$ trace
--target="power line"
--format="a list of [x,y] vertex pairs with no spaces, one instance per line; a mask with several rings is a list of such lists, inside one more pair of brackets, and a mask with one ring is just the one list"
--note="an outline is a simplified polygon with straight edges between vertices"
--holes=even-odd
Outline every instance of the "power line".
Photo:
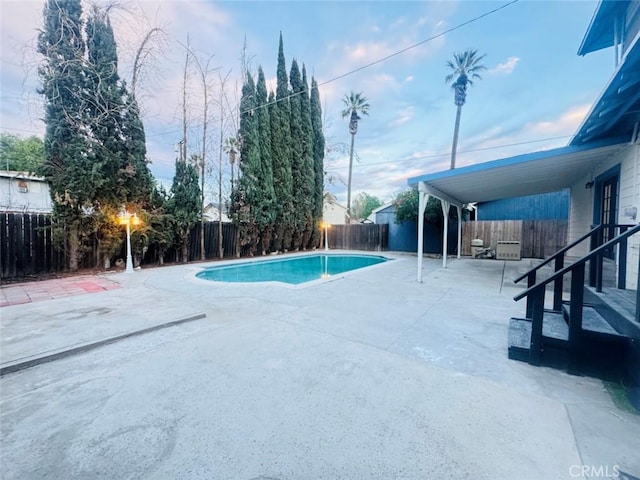
[[[471,19],[457,25],[433,36],[416,43],[390,54],[361,66],[355,69],[339,75],[322,82],[318,83],[318,87],[331,83],[378,64],[425,44],[484,18],[512,5],[520,1],[518,0],[511,0],[511,1]],[[309,92],[306,89],[299,92],[294,92],[285,97],[239,112],[239,114],[248,113],[257,109],[264,108],[281,101],[287,100],[303,93],[307,94]]]
[[389,59],[402,54],[410,50],[427,43],[479,20],[507,7],[518,2],[520,0],[513,0],[511,1],[483,14],[444,31],[417,43],[404,48],[398,51],[364,65],[346,73],[337,76],[318,84],[320,86],[333,82],[385,61]]
[[[519,0],[512,0],[502,5],[473,18],[416,43],[352,70],[318,83],[318,87],[326,85],[386,61],[434,40],[443,36],[480,20],[512,5],[519,2]],[[303,93],[308,94],[308,89],[297,92],[293,92],[285,97],[238,112],[241,115],[261,108],[265,108],[273,104],[290,99]],[[164,134],[154,134],[148,136],[153,137],[159,136]],[[166,133],[172,133],[179,130],[167,131]],[[191,126],[196,127],[201,126],[199,123]]]
[[[460,151],[457,153],[471,153],[481,151],[493,150],[503,148],[547,141],[572,137],[574,135],[565,135],[561,136],[551,137],[540,139],[500,145],[490,147],[486,147]],[[446,152],[444,153],[427,155],[387,161],[373,163],[357,164],[352,165],[355,167],[375,167],[375,166],[408,161],[419,160],[449,156],[451,152]],[[331,168],[334,170],[348,168],[348,166],[339,167]]]

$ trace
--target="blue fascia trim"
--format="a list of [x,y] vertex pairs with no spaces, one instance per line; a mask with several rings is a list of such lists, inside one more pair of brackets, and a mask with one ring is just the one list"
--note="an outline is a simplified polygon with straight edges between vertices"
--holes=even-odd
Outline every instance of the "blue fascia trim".
[[489,170],[496,168],[521,164],[563,155],[577,153],[590,150],[627,142],[628,140],[617,138],[611,138],[596,142],[580,145],[570,145],[554,149],[534,152],[481,163],[467,166],[451,170],[447,170],[419,176],[408,178],[406,183],[410,186],[423,182],[444,179],[477,172]]
[[613,46],[614,42],[613,33],[613,17],[628,8],[628,2],[619,0],[600,0],[597,6],[577,53],[580,57],[589,53]]
[[[581,143],[592,120],[598,122],[600,114],[604,108],[608,108],[612,96],[615,100],[619,98],[626,102],[621,104],[620,109],[625,111],[630,108],[637,97],[637,88],[630,88],[622,93],[618,93],[619,87],[629,80],[628,75],[635,76],[640,68],[640,37],[636,37],[635,41],[628,49],[622,62],[618,66],[616,71],[592,106],[591,110],[582,122],[570,143],[571,145]],[[597,128],[597,133],[589,135],[592,136],[599,136],[615,134],[615,123],[605,130],[606,122]],[[630,141],[630,132],[626,141]],[[617,135],[621,135],[618,131]]]

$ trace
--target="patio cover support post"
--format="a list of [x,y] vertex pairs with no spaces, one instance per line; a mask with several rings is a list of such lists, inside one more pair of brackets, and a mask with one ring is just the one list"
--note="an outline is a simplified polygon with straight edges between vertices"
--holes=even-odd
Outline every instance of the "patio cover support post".
[[441,199],[441,203],[444,219],[443,245],[443,268],[447,268],[448,239],[448,221],[450,206],[449,202]]
[[418,260],[417,281],[422,284],[423,247],[424,225],[424,214],[429,198],[429,193],[423,191],[423,183],[419,183],[419,204],[418,227],[418,251],[417,249]]
[[462,207],[457,205],[456,205],[458,220],[458,233],[457,254],[457,258],[460,259],[461,257],[461,245],[462,223]]
[[[432,196],[441,200],[445,220],[444,243],[445,254],[443,256],[443,266],[446,267],[446,251],[448,228],[448,212],[451,205],[455,205],[457,208],[462,209],[462,202],[459,201],[425,182],[418,182],[419,200],[418,237],[418,282],[422,282],[422,265],[423,243],[424,213],[429,197]],[[446,205],[446,214],[445,211],[445,203]]]

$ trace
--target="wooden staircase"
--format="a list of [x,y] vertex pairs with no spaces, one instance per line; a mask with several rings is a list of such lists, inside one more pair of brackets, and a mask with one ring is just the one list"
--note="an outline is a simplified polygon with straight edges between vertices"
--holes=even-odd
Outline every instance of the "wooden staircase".
[[[590,232],[516,279],[516,283],[526,278],[528,288],[513,298],[517,301],[526,298],[526,315],[522,318],[510,318],[508,337],[508,355],[510,359],[524,361],[534,365],[544,365],[566,369],[573,374],[590,374],[609,377],[631,376],[634,384],[638,385],[638,398],[640,402],[640,309],[637,290],[626,290],[626,269],[627,239],[640,231],[640,225],[616,225],[616,236],[606,242],[600,241],[603,229],[612,227],[595,226]],[[606,269],[605,254],[618,245],[619,262],[618,281],[609,287],[602,273]],[[567,266],[564,265],[566,253],[578,244],[591,239],[591,249],[588,254]],[[536,275],[543,266],[552,264],[555,268],[553,274],[542,280],[537,280]],[[553,286],[553,308],[545,308],[545,293]],[[569,279],[570,300],[563,300],[565,279]],[[587,263],[589,267],[589,276],[585,275]]]

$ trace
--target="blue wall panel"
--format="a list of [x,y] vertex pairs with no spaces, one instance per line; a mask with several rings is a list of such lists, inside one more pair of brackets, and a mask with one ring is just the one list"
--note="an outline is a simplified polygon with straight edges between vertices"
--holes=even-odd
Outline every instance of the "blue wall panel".
[[[417,252],[417,235],[418,227],[417,222],[405,222],[399,225],[395,221],[395,213],[391,206],[376,213],[376,223],[379,224],[389,223],[388,248],[389,251],[394,251]],[[442,253],[442,232],[434,224],[425,223],[424,234],[423,249],[424,253],[433,253],[437,254]],[[450,221],[449,225],[448,250],[450,254],[456,253],[457,245],[457,223]]]
[[478,212],[477,219],[481,221],[490,220],[533,220],[556,219],[568,219],[569,209],[569,190],[566,189],[561,191],[549,193],[497,200],[478,204]]

